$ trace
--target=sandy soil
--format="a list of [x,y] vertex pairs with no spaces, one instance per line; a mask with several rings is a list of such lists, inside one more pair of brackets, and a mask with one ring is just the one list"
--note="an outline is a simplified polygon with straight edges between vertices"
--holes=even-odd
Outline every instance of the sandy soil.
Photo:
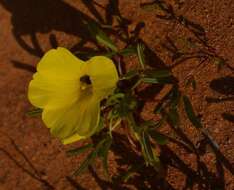
[[[27,87],[40,56],[47,50],[58,45],[71,48],[82,38],[87,38],[79,23],[80,17],[84,13],[94,18],[92,13],[93,9],[86,6],[83,0],[55,0],[51,1],[43,0],[14,0],[10,1],[0,0],[0,119],[0,190],[29,190],[54,189],[63,190],[82,189],[86,190],[103,189],[174,189],[178,190],[193,189],[219,190],[223,189],[234,190],[234,145],[234,77],[233,73],[234,63],[234,0],[186,0],[180,9],[176,6],[175,1],[171,2],[177,13],[182,15],[205,28],[209,45],[214,48],[216,53],[224,58],[229,65],[218,72],[216,65],[206,62],[197,69],[194,76],[197,81],[197,89],[188,91],[196,111],[201,117],[203,123],[220,147],[220,151],[214,154],[198,132],[194,129],[186,118],[183,121],[181,127],[186,136],[194,145],[200,149],[200,159],[179,146],[172,143],[161,148],[161,157],[165,166],[165,176],[162,180],[147,170],[138,173],[136,177],[130,180],[128,184],[115,183],[111,184],[105,180],[101,174],[101,166],[99,162],[92,168],[81,176],[76,178],[70,177],[72,172],[79,164],[85,155],[77,157],[67,157],[65,153],[70,147],[80,145],[80,142],[70,146],[63,146],[57,139],[51,138],[50,134],[39,118],[29,118],[25,114],[31,107],[27,99]],[[154,12],[145,12],[140,9],[140,4],[147,1],[119,0],[119,10],[124,17],[132,21],[129,31],[139,22],[144,21],[146,26],[140,31],[140,36],[154,53],[162,59],[166,66],[171,67],[173,72],[183,87],[183,81],[188,73],[200,63],[193,58],[176,66],[171,59],[171,52],[159,48],[159,44],[169,37],[174,41],[182,37],[190,34],[186,29],[170,20],[165,21],[156,17]],[[109,159],[111,174],[115,174],[121,171],[130,160],[139,160],[130,152],[124,152],[125,143],[119,143],[113,147]],[[152,108],[150,101],[146,106],[145,115],[151,117],[149,113]],[[101,7],[95,6],[102,16],[104,12]],[[97,1],[105,7],[109,1]],[[170,129],[165,129],[164,133],[171,133]]]

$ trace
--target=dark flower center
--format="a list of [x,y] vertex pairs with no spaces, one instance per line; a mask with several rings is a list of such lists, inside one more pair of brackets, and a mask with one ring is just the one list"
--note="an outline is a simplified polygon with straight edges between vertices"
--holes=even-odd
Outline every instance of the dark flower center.
[[81,77],[80,80],[82,82],[88,85],[91,85],[92,83],[89,76],[87,75],[85,75]]

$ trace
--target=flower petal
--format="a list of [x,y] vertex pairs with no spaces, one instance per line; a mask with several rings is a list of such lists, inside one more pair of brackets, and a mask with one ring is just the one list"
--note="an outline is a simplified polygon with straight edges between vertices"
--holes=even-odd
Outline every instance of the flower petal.
[[62,142],[64,145],[73,143],[74,142],[81,140],[85,138],[85,136],[81,136],[77,134],[75,134],[70,137],[63,139]]
[[81,69],[84,64],[85,63],[72,55],[69,51],[64,48],[58,48],[57,50],[53,49],[46,53],[39,63],[37,67],[37,73],[33,75],[33,80],[30,82],[28,92],[28,97],[31,103],[35,106],[40,108],[44,108],[49,102],[53,107],[58,107],[74,103],[77,99],[79,91],[79,81]]
[[65,107],[58,109],[44,108],[42,115],[42,119],[46,125],[50,128],[51,133],[55,136],[59,138],[66,144],[73,141],[73,140],[82,138],[86,138],[90,136],[95,133],[98,126],[100,115],[100,102],[92,96],[91,96],[79,100],[71,106]]
[[65,48],[59,47],[60,48],[50,50],[46,53],[38,64],[37,67],[37,71],[42,74],[45,75],[49,75],[52,77],[56,78],[71,79],[78,76],[79,75],[81,67],[83,66],[84,62],[73,55],[70,51]]
[[84,67],[84,71],[83,72],[90,77],[92,83],[94,96],[101,100],[112,93],[116,86],[118,79],[118,74],[115,66],[112,60],[106,57],[102,56],[96,56],[87,61]]

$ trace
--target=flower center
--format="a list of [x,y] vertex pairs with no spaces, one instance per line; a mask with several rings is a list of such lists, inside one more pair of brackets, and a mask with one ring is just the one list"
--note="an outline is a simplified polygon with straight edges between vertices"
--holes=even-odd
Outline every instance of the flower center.
[[92,86],[92,83],[89,76],[87,75],[83,75],[85,76],[80,77],[81,86],[80,87],[81,90],[84,90],[88,88],[89,90]]

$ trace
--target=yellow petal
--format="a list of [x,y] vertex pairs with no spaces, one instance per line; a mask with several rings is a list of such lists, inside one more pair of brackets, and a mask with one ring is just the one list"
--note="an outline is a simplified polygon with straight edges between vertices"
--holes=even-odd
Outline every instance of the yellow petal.
[[77,99],[79,91],[79,80],[80,76],[81,68],[84,62],[72,55],[69,51],[64,48],[58,48],[57,50],[53,49],[46,53],[39,63],[37,67],[37,73],[33,75],[33,80],[30,82],[28,92],[28,97],[30,101],[34,106],[42,108],[46,106],[49,102],[52,106],[57,107],[63,106],[74,103]]
[[73,143],[74,142],[87,138],[85,136],[81,136],[77,134],[74,134],[73,136],[63,139],[62,142],[64,145]]
[[[89,137],[97,131],[99,127],[100,111],[100,100],[111,94],[116,86],[118,79],[118,73],[112,60],[102,56],[98,56],[94,57],[85,63],[74,56],[70,52],[64,48],[59,48],[55,50],[51,50],[47,53],[45,55],[39,63],[37,67],[37,71],[29,85],[28,96],[31,103],[37,107],[43,108],[42,119],[53,135],[57,137],[65,144],[71,143],[77,140]],[[92,83],[87,85],[85,81],[80,81],[81,77],[87,75],[88,75]]]
[[42,118],[45,124],[49,127],[51,132],[54,136],[59,138],[65,143],[72,141],[78,138],[78,136],[82,136],[82,138],[86,138],[90,136],[95,133],[98,126],[100,114],[100,103],[92,96],[90,96],[79,100],[71,106],[65,107],[58,109],[45,108],[42,114]]
[[100,100],[111,94],[115,88],[118,80],[118,74],[115,66],[112,60],[106,57],[102,56],[96,56],[87,61],[84,67],[83,73],[89,76],[91,80],[93,89],[93,94]]
[[37,67],[37,72],[44,75],[50,75],[50,76],[55,78],[72,79],[78,75],[80,74],[80,70],[84,63],[85,62],[81,60],[76,57],[68,50],[64,48],[60,47],[59,48],[50,50],[46,53],[38,64]]

